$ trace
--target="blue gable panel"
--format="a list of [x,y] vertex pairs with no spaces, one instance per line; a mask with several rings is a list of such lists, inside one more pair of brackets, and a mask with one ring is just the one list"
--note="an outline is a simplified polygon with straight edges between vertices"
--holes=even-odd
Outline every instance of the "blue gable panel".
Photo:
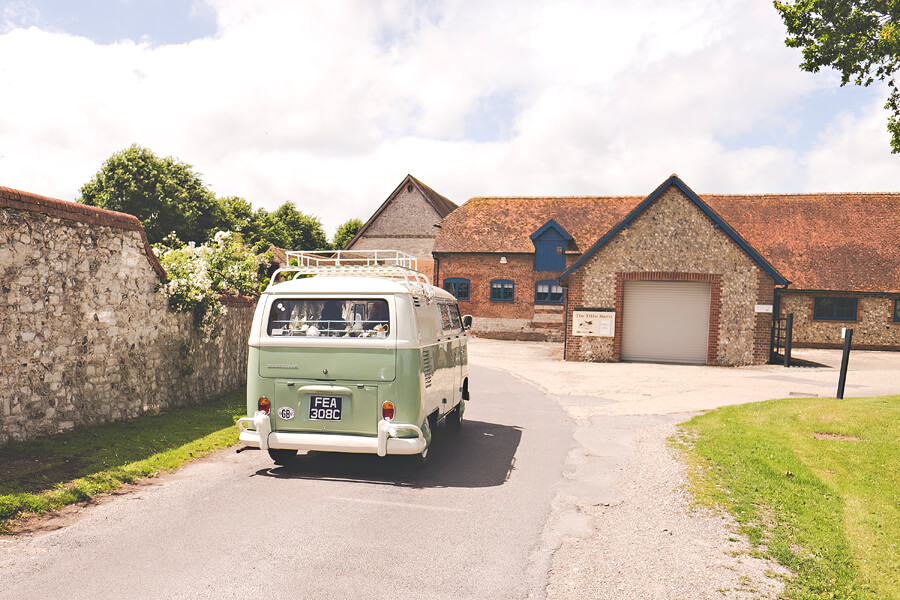
[[543,239],[535,241],[535,251],[534,270],[539,271],[561,271],[565,269],[566,258],[565,251],[565,241],[560,239]]
[[554,221],[552,219],[530,236],[535,247],[534,271],[561,271],[565,269],[566,265],[565,251],[568,243],[574,238]]
[[629,226],[632,221],[670,187],[675,186],[690,200],[713,221],[714,225],[719,228],[727,235],[759,265],[767,273],[773,277],[776,285],[786,285],[790,283],[784,277],[741,237],[716,213],[691,190],[678,176],[674,174],[664,182],[619,223],[583,254],[583,256],[564,272],[559,277],[561,281],[575,271],[618,233]]
[[539,239],[539,238],[550,239],[550,236],[558,236],[551,239],[562,239],[568,242],[573,240],[573,237],[554,220],[552,218],[544,225],[530,236],[533,241]]

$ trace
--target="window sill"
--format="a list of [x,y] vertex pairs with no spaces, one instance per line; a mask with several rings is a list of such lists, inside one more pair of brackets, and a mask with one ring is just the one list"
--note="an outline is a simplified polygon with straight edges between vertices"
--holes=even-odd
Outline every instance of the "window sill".
[[815,318],[815,316],[811,322],[818,323],[841,323],[845,324],[850,323],[858,323],[861,322],[857,319],[850,320],[838,319],[829,319]]

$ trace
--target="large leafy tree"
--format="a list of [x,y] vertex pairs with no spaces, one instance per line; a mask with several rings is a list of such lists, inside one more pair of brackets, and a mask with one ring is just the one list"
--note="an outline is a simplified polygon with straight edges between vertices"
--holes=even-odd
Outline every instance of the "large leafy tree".
[[290,250],[328,250],[329,246],[326,236],[319,219],[313,216],[307,215],[300,211],[290,202],[286,202],[273,212],[268,212],[260,208],[254,215],[254,219],[245,238],[248,242],[253,243],[256,251],[261,252],[273,246]]
[[341,250],[358,232],[363,226],[363,222],[359,219],[353,217],[338,227],[334,236],[332,245],[335,250]]
[[787,46],[802,49],[804,60],[800,68],[814,73],[822,67],[829,66],[841,73],[841,86],[851,81],[857,85],[867,86],[876,81],[887,81],[891,93],[885,106],[890,112],[887,129],[891,134],[892,153],[900,153],[900,94],[893,76],[900,63],[900,0],[799,0],[785,1],[775,0],[774,4],[788,28]]
[[205,242],[224,222],[222,207],[191,166],[169,157],[160,158],[148,149],[133,144],[127,149],[114,154],[104,162],[99,172],[82,187],[78,201],[85,204],[135,215],[141,222],[151,243],[159,243],[173,231],[183,241]]
[[255,225],[256,217],[251,204],[246,199],[235,196],[217,198],[221,212],[221,222],[217,227],[223,231],[230,231],[240,233],[246,238],[247,233],[253,231]]

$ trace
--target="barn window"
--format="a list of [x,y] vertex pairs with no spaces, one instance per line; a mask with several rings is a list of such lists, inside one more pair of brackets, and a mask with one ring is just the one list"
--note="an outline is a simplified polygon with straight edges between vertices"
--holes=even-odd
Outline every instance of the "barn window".
[[449,278],[444,280],[444,289],[454,295],[458,300],[469,300],[470,296],[470,280],[462,278]]
[[563,288],[555,281],[548,280],[537,282],[535,288],[535,303],[561,303],[563,300]]
[[894,299],[893,316],[893,322],[900,322],[900,299]]
[[514,302],[514,283],[510,280],[494,280],[491,282],[490,301],[510,302]]
[[815,297],[814,302],[814,320],[830,320],[853,321],[857,321],[858,298]]

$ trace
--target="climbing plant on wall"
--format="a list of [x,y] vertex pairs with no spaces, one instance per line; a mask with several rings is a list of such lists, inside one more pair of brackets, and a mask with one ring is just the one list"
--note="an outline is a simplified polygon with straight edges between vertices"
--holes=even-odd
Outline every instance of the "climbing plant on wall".
[[255,254],[243,242],[239,234],[221,231],[214,235],[213,242],[198,245],[194,241],[185,244],[172,234],[152,248],[169,276],[162,287],[168,298],[170,307],[174,310],[193,314],[195,323],[207,341],[217,338],[221,333],[226,307],[221,301],[221,295],[258,297],[267,284],[266,269],[271,258],[266,254]]

